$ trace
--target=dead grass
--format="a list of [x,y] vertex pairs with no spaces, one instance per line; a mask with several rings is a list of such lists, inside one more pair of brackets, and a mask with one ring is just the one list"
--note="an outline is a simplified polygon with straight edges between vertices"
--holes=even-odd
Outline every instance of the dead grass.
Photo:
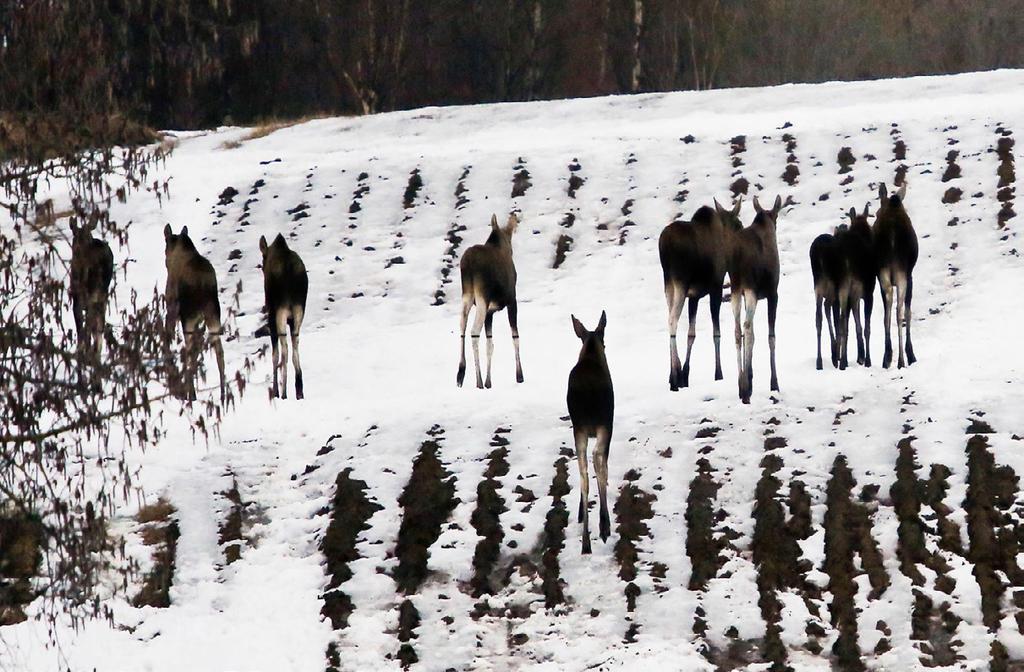
[[246,134],[240,138],[222,143],[221,148],[227,150],[237,149],[246,142],[266,137],[279,130],[312,121],[332,116],[325,113],[315,113],[291,119],[270,119],[259,122]]

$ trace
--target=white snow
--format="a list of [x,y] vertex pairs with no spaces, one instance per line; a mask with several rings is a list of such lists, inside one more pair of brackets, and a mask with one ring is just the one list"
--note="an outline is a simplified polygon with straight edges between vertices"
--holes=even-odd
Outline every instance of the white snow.
[[[223,293],[242,281],[240,340],[225,343],[230,368],[262,345],[252,337],[263,301],[258,238],[282,232],[307,263],[311,289],[301,347],[307,399],[268,401],[269,358],[260,363],[254,387],[225,421],[219,440],[194,445],[187,427],[174,425],[162,444],[137,456],[148,501],[162,495],[176,507],[181,533],[170,609],[136,608],[112,599],[117,621],[60,632],[61,651],[45,646],[46,630],[34,620],[1,630],[0,670],[322,670],[328,642],[337,642],[344,670],[395,670],[399,596],[389,573],[401,517],[397,501],[427,430],[436,424],[446,429],[440,452],[461,500],[430,554],[431,576],[413,599],[423,620],[412,643],[421,661],[413,669],[714,669],[699,653],[704,645],[727,646],[730,627],[747,639],[764,635],[751,551],[753,490],[760,476],[765,421],[781,419],[783,495],[796,472],[811,493],[816,534],[801,545],[823,589],[825,489],[835,455],[846,455],[858,486],[880,486],[873,531],[892,585],[875,601],[863,575],[857,597],[860,646],[873,669],[917,668],[921,644],[910,639],[911,586],[895,558],[897,522],[889,495],[902,425],[911,424],[923,480],[934,463],[952,469],[946,501],[966,541],[966,418],[979,409],[996,430],[992,454],[1021,475],[1024,431],[1021,340],[1024,288],[1019,217],[997,230],[995,128],[1024,129],[1024,72],[999,71],[957,76],[445,108],[307,122],[226,150],[223,143],[245,137],[244,128],[184,134],[157,178],[170,177],[170,200],[140,192],[113,210],[117,221],[132,221],[129,273],[119,296],[134,288],[147,295],[164,283],[162,228],[184,226],[215,266]],[[580,556],[576,460],[569,460],[568,529],[560,560],[568,605],[546,612],[533,585],[517,576],[492,602],[529,606],[526,620],[470,617],[475,600],[466,593],[477,536],[470,519],[495,428],[509,427],[509,472],[502,481],[504,558],[535,546],[551,503],[548,493],[560,447],[571,445],[564,398],[566,378],[579,353],[569,314],[592,327],[602,309],[608,312],[607,352],[616,390],[616,425],[610,459],[610,509],[629,468],[640,471],[639,487],[656,495],[650,538],[640,540],[637,611],[629,615],[613,551],[618,532],[602,544],[592,509],[593,556]],[[768,339],[764,305],[757,310],[753,402],[737,402],[732,315],[727,302],[722,311],[723,381],[714,382],[710,321],[702,304],[688,390],[669,393],[666,311],[657,252],[657,235],[669,221],[717,198],[725,204],[737,170],[764,202],[792,197],[778,223],[782,273],[778,328],[779,402],[768,394]],[[877,209],[877,184],[894,180],[892,123],[908,145],[908,203],[922,251],[915,275],[913,326],[917,365],[882,370],[882,303],[876,300],[872,339],[874,368],[815,371],[814,298],[806,250],[814,237],[842,222],[850,207]],[[512,346],[504,312],[496,315],[493,390],[474,389],[471,353],[466,388],[455,387],[459,339],[457,257],[443,306],[432,306],[451,224],[466,226],[457,254],[487,238],[490,216],[516,208],[523,214],[515,245],[524,385],[514,383]],[[360,538],[352,579],[342,586],[356,605],[348,628],[336,634],[319,613],[327,580],[319,547],[335,477],[346,466],[369,485],[368,496],[382,506]],[[685,502],[701,448],[709,444],[725,526],[740,534],[705,594],[687,589],[692,564],[685,552]],[[964,669],[985,668],[993,635],[981,623],[980,594],[967,561],[949,555],[957,587],[951,597]],[[259,516],[238,562],[227,566],[216,536],[232,475]],[[825,661],[800,650],[809,613],[803,599],[784,592],[783,635],[796,669],[825,669]],[[1008,594],[1000,637],[1014,657],[1024,655]],[[786,161],[783,132],[795,135],[800,179],[792,188],[781,180]],[[513,168],[522,157],[533,185],[521,198],[510,198]],[[841,187],[836,154],[847,145],[856,157],[851,183]],[[402,208],[402,194],[415,167],[425,182],[412,207]],[[552,270],[556,240],[563,231],[575,239],[563,266]],[[826,654],[834,641],[826,590],[819,613]],[[940,182],[948,150],[959,150],[960,179]],[[890,652],[875,656],[879,619],[891,627]],[[585,181],[573,200],[565,192],[574,158]],[[245,227],[238,224],[250,187],[264,179]],[[723,430],[712,441],[693,438],[702,417]],[[729,140],[746,135],[741,167],[730,165]],[[696,606],[707,611],[707,641],[692,633]],[[348,212],[361,171],[369,188],[356,213]],[[518,484],[538,496],[527,512],[511,490]],[[466,206],[456,210],[455,187],[466,166]],[[953,184],[964,190],[961,202],[944,206],[941,194]],[[241,192],[229,206],[217,207],[218,194],[230,184]],[[668,566],[658,593],[649,574],[654,561]],[[305,201],[309,217],[295,222],[286,211]],[[639,625],[636,644],[622,642],[631,621]],[[136,533],[128,534],[131,553],[146,556]],[[126,506],[120,523],[129,531],[135,508]],[[577,219],[568,231],[559,224],[570,211]],[[522,646],[509,643],[514,632],[529,636]],[[742,219],[750,222],[754,208],[745,199]],[[316,457],[333,434],[333,452]]]

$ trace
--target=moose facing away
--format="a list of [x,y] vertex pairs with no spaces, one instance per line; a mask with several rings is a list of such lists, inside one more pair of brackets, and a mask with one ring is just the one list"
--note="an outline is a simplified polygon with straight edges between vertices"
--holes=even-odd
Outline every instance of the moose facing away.
[[[472,342],[476,375],[477,388],[491,388],[491,367],[493,351],[492,326],[494,313],[507,308],[515,354],[517,383],[522,383],[524,379],[520,358],[517,318],[516,285],[517,276],[513,260],[512,239],[519,223],[518,217],[513,212],[504,227],[499,226],[496,216],[492,216],[490,236],[484,244],[475,245],[466,250],[460,262],[462,290],[462,306],[460,332],[460,362],[457,377],[458,386],[462,386],[466,370],[465,337],[468,319],[471,309],[476,309],[472,331]],[[487,367],[486,380],[482,379],[479,352],[479,337],[482,326],[486,330],[487,346]]]
[[[753,382],[752,359],[754,338],[753,323],[757,302],[762,299],[767,300],[771,376],[770,391],[779,391],[776,368],[775,345],[775,328],[778,300],[778,288],[780,277],[780,263],[776,235],[777,219],[782,207],[781,197],[777,196],[773,207],[769,210],[762,208],[756,196],[753,200],[756,215],[751,225],[733,234],[729,266],[732,305],[734,316],[737,353],[738,383],[739,396],[743,403],[750,403]],[[741,309],[746,309],[741,332]]]
[[[890,330],[894,288],[896,306],[899,347],[898,354],[898,367],[915,363],[916,359],[911,342],[911,304],[913,292],[913,272],[919,253],[917,237],[911,221],[903,205],[907,187],[905,182],[895,194],[888,195],[885,184],[879,186],[880,205],[873,227],[874,249],[884,313],[885,347],[882,366],[888,368],[892,361],[892,343]],[[906,331],[905,348],[903,331],[904,327]]]
[[[670,358],[670,389],[674,391],[689,385],[690,357],[696,334],[696,318],[700,298],[708,295],[715,349],[715,380],[723,379],[720,355],[720,309],[723,293],[723,281],[727,269],[730,232],[726,230],[721,214],[707,206],[698,208],[691,221],[675,221],[666,226],[660,236],[658,245],[668,311]],[[684,303],[688,299],[689,326],[685,364],[680,364],[676,338],[678,324]],[[736,203],[734,214],[738,214],[740,203]]]
[[211,263],[199,253],[188,234],[187,226],[183,227],[179,234],[173,234],[169,223],[164,229],[167,278],[165,293],[167,308],[167,329],[174,329],[176,322],[180,322],[185,342],[183,359],[185,367],[186,390],[189,401],[195,399],[195,362],[199,355],[200,322],[209,334],[216,357],[220,379],[220,391],[221,401],[225,399],[224,355],[220,337],[222,327],[216,273]]
[[[295,371],[295,395],[297,399],[304,399],[303,380],[299,354],[299,335],[304,316],[308,289],[308,277],[306,269],[299,255],[290,249],[282,235],[278,234],[272,244],[268,245],[265,237],[261,235],[259,245],[262,254],[267,325],[258,331],[256,336],[269,335],[272,342],[273,385],[272,396],[286,398],[288,382],[287,369],[289,329],[292,346],[292,358]],[[278,384],[278,369],[281,368],[282,388]]]
[[592,553],[589,529],[589,485],[587,449],[590,437],[596,440],[593,455],[594,469],[597,477],[600,503],[599,531],[602,541],[606,541],[610,533],[610,522],[606,498],[608,477],[608,458],[614,418],[614,396],[612,382],[605,355],[604,338],[607,320],[603,311],[595,330],[590,332],[572,315],[572,322],[575,333],[583,341],[578,361],[569,374],[567,399],[580,475],[581,492],[578,516],[578,522],[582,523],[582,554]]
[[90,351],[98,355],[101,351],[106,322],[106,314],[110,286],[113,276],[113,257],[110,247],[105,241],[95,238],[88,228],[78,226],[73,216],[70,224],[72,235],[72,252],[69,289],[79,348]]

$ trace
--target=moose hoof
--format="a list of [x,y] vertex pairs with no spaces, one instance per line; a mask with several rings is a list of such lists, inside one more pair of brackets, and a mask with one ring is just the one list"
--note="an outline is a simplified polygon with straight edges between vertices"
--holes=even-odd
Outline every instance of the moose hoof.
[[713,378],[717,381],[722,380],[724,377],[721,370],[717,369],[715,373],[715,378]]
[[823,370],[823,362],[820,358],[816,360],[816,370],[820,370],[819,371]]
[[521,373],[517,373],[516,380],[517,383],[523,383],[524,381],[524,377],[522,373],[520,372]]
[[590,540],[585,538],[582,543],[582,551],[581,551],[583,555],[588,555],[592,552]]
[[484,385],[485,388],[489,389],[492,387],[491,382],[490,380],[487,380]]

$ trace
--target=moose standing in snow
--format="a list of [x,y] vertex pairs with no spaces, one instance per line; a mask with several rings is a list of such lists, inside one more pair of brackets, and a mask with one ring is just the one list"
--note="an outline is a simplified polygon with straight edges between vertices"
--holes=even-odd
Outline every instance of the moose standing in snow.
[[[846,263],[848,278],[845,295],[840,297],[842,320],[842,334],[840,368],[845,368],[847,364],[848,323],[851,311],[855,322],[857,345],[857,363],[867,367],[871,366],[870,348],[871,318],[873,306],[873,294],[876,282],[877,268],[873,246],[873,232],[868,221],[870,204],[865,204],[863,212],[859,215],[854,207],[849,210],[850,225],[837,227],[836,232],[839,248]],[[863,302],[863,325],[859,307]]]
[[589,438],[597,439],[593,454],[594,469],[596,473],[600,500],[600,513],[599,530],[602,541],[606,541],[610,533],[610,522],[606,498],[608,475],[607,463],[613,427],[614,409],[614,396],[612,382],[605,355],[604,338],[607,320],[603,311],[596,329],[589,332],[575,317],[571,317],[574,330],[583,343],[577,363],[570,372],[568,381],[567,404],[573,429],[574,442],[579,466],[581,492],[578,516],[578,522],[583,523],[582,542],[582,554],[591,554],[591,544],[589,531],[589,484],[587,451]]
[[[737,356],[739,396],[743,403],[749,403],[752,390],[752,358],[754,338],[753,323],[757,302],[762,299],[767,299],[771,374],[770,391],[779,391],[776,369],[775,348],[775,327],[778,299],[778,287],[780,276],[780,263],[776,235],[777,219],[782,207],[781,197],[777,196],[774,206],[769,210],[762,208],[756,196],[753,201],[756,215],[751,225],[733,234],[729,266],[732,306],[734,315]],[[741,330],[741,311],[744,307],[746,311]]]
[[113,276],[113,256],[109,245],[103,240],[93,237],[91,229],[77,226],[75,217],[71,217],[70,225],[72,236],[72,251],[69,288],[79,348],[89,350],[98,356],[101,351],[106,322],[106,314],[110,286]]
[[[457,375],[457,384],[461,387],[464,381],[466,365],[465,346],[466,327],[471,309],[475,307],[476,311],[472,333],[477,388],[491,388],[491,367],[493,351],[492,326],[494,313],[507,307],[515,354],[517,383],[522,383],[524,379],[521,366],[517,320],[516,284],[517,276],[513,260],[512,239],[519,223],[518,217],[513,212],[504,227],[499,227],[496,216],[492,216],[490,236],[484,244],[471,246],[463,255],[460,262],[462,294],[460,363]],[[481,376],[479,349],[479,337],[482,326],[486,330],[487,346],[487,367],[486,382]]]
[[167,276],[165,294],[168,330],[175,329],[175,322],[180,322],[185,342],[183,357],[185,366],[187,396],[190,401],[196,398],[194,377],[195,373],[194,360],[199,356],[199,348],[196,339],[201,337],[200,325],[201,321],[209,334],[216,357],[220,378],[220,395],[223,402],[226,394],[223,350],[220,337],[222,327],[216,273],[211,263],[199,253],[188,234],[187,226],[183,227],[180,234],[173,234],[169,223],[164,229]]
[[[663,272],[664,288],[669,313],[668,320],[670,347],[670,389],[674,391],[689,385],[690,357],[696,334],[696,318],[700,298],[706,295],[709,300],[715,350],[715,380],[723,379],[720,355],[720,309],[723,293],[723,283],[729,257],[729,234],[721,212],[705,206],[698,209],[690,221],[675,221],[666,226],[659,237],[659,256]],[[689,326],[685,364],[680,364],[676,338],[678,324],[684,303],[688,299]],[[731,214],[738,214],[741,203],[737,202]]]
[[919,248],[916,233],[903,204],[907,187],[905,182],[894,195],[888,195],[885,184],[879,185],[880,206],[873,226],[875,259],[877,263],[879,282],[884,311],[885,347],[882,366],[887,369],[892,363],[892,343],[890,330],[894,288],[895,292],[897,329],[899,342],[898,367],[904,367],[904,325],[906,332],[905,352],[907,365],[916,362],[911,340],[911,304],[913,292],[913,280],[912,273],[918,257]]
[[[287,398],[288,377],[287,372],[288,346],[288,333],[290,328],[293,364],[295,371],[295,395],[297,399],[304,399],[302,373],[299,354],[299,336],[305,309],[308,290],[308,277],[306,269],[299,255],[290,249],[282,235],[278,234],[272,244],[268,245],[265,237],[261,235],[259,244],[263,259],[262,267],[264,278],[265,302],[267,313],[267,324],[257,332],[257,336],[269,335],[272,341],[273,397]],[[283,387],[278,386],[278,371],[280,367]]]

